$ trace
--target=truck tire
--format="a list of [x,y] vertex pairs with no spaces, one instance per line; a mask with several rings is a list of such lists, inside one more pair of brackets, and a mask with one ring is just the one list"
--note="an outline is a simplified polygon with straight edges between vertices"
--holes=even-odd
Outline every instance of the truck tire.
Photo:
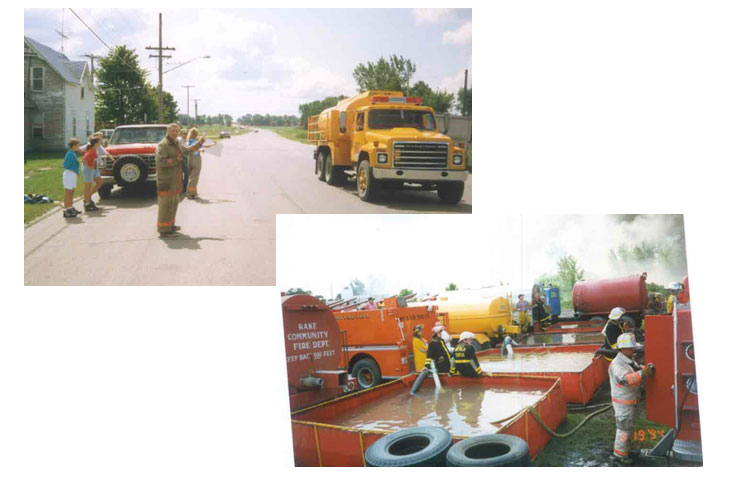
[[340,168],[333,166],[332,159],[331,155],[326,155],[324,161],[324,170],[325,180],[328,185],[337,186],[342,184],[342,172]]
[[379,192],[380,185],[378,181],[373,178],[369,162],[368,160],[361,160],[357,169],[357,179],[356,179],[358,195],[361,200],[368,202],[375,200]]
[[357,381],[358,386],[363,389],[371,388],[380,383],[382,380],[381,372],[376,362],[371,359],[362,359],[355,363],[352,369],[352,375]]
[[324,165],[326,154],[322,151],[318,153],[316,158],[315,169],[315,173],[317,177],[320,181],[324,181],[325,179]]
[[146,182],[148,175],[148,169],[144,160],[137,156],[124,156],[117,159],[114,163],[113,167],[115,179],[118,185],[125,187],[133,187],[141,185]]
[[462,198],[464,190],[464,182],[447,182],[438,184],[437,191],[441,202],[448,204],[457,204]]
[[433,426],[426,426],[404,429],[382,437],[370,446],[365,453],[365,462],[367,467],[404,467],[441,466],[445,465],[445,457],[452,443],[452,436],[445,428]]
[[530,454],[528,445],[524,440],[515,436],[502,434],[490,434],[477,436],[465,439],[454,445],[449,449],[446,458],[446,465],[454,467],[517,467],[530,465]]
[[113,185],[109,184],[105,184],[107,185],[103,185],[98,189],[98,193],[101,199],[106,199],[110,198],[113,187]]

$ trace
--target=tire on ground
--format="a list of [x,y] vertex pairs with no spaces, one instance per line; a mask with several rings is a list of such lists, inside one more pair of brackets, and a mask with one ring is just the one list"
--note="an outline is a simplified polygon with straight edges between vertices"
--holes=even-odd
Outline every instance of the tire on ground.
[[324,167],[325,157],[327,156],[324,151],[320,151],[316,157],[315,172],[318,179],[325,182],[325,176]]
[[377,363],[371,359],[361,359],[355,363],[352,369],[352,375],[357,381],[358,386],[363,389],[373,387],[382,381],[381,372]]
[[530,465],[530,454],[528,445],[524,440],[515,436],[502,434],[490,434],[477,436],[465,439],[451,447],[446,457],[446,465],[456,467],[514,467]]
[[113,187],[113,185],[109,184],[104,184],[106,185],[102,185],[98,190],[98,193],[101,199],[106,199],[110,198]]
[[335,167],[333,166],[332,159],[331,155],[326,155],[323,163],[324,169],[325,178],[325,182],[330,185],[337,186],[343,184],[343,179],[342,172],[341,168]]
[[359,198],[367,202],[373,201],[378,195],[380,186],[378,181],[373,177],[369,162],[368,160],[362,160],[359,164],[357,170],[356,182]]
[[441,203],[453,204],[457,204],[462,198],[464,190],[464,182],[445,182],[438,184],[437,190]]
[[[148,175],[148,168],[144,160],[136,156],[124,156],[117,159],[114,163],[113,167],[115,179],[118,185],[125,187],[131,187],[141,185],[146,182]],[[138,171],[138,177],[134,179],[123,178],[122,171],[125,170],[132,172],[135,167]]]
[[392,433],[383,437],[371,445],[365,452],[365,462],[368,467],[407,467],[430,466],[443,466],[445,462],[445,456],[452,443],[452,438],[449,432],[441,427],[427,426],[406,429]]

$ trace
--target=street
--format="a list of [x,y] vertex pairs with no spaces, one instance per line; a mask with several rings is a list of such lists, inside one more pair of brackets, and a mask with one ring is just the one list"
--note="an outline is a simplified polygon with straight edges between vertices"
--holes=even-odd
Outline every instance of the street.
[[[181,201],[177,215],[177,224],[181,226],[181,237],[169,240],[159,239],[156,230],[157,203],[153,186],[141,191],[125,191],[116,187],[109,200],[94,199],[101,209],[97,212],[85,213],[74,219],[64,219],[59,211],[24,229],[25,285],[275,285],[275,214],[303,213],[471,213],[471,175],[467,182],[463,200],[457,205],[441,205],[435,192],[405,191],[386,191],[376,203],[365,203],[358,198],[353,181],[339,187],[329,186],[315,177],[311,146],[284,139],[271,131],[261,130],[224,141],[221,157],[205,153],[198,190],[201,199]],[[82,211],[82,202],[77,200],[75,207]]]

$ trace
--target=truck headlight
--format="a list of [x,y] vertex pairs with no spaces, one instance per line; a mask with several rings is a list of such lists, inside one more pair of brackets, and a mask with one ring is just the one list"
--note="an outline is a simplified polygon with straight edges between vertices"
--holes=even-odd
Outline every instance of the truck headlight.
[[461,165],[462,163],[462,155],[458,154],[454,155],[453,156],[453,160],[452,158],[453,165]]
[[388,162],[388,157],[387,153],[378,153],[377,156],[377,162],[380,164],[384,164]]

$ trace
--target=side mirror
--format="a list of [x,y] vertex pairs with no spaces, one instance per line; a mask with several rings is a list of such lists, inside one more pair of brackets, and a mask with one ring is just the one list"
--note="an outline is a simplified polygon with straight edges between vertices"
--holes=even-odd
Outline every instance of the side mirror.
[[339,117],[340,124],[339,125],[339,129],[341,133],[345,133],[346,131],[346,115],[347,117],[346,111],[342,111],[344,112],[340,112]]

